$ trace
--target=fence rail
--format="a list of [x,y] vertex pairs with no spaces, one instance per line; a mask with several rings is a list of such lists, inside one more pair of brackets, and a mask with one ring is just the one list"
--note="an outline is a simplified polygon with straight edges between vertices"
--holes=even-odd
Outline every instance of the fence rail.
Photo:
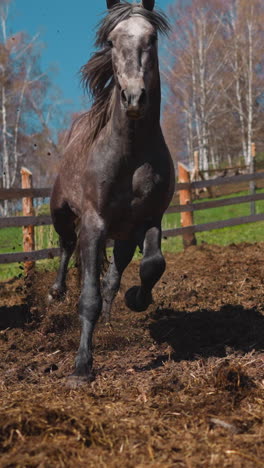
[[191,189],[207,188],[209,187],[225,185],[236,183],[247,182],[254,180],[264,179],[264,172],[258,172],[258,173],[239,175],[228,177],[219,177],[212,179],[198,181],[187,183],[177,183],[175,187],[176,190]]
[[9,227],[23,227],[32,225],[37,226],[49,225],[52,224],[51,216],[47,215],[41,215],[39,216],[26,216],[8,217],[0,218],[0,228]]
[[262,221],[264,221],[264,213],[254,215],[250,215],[236,218],[232,218],[225,220],[217,221],[190,226],[185,227],[166,230],[162,232],[163,238],[176,236],[181,235],[185,233],[195,233],[209,231],[222,228],[229,227]]
[[[228,177],[219,177],[212,179],[205,180],[192,182],[188,183],[176,183],[175,190],[178,191],[185,189],[208,188],[206,187],[218,186],[236,183],[246,182],[256,180],[264,179],[264,172],[257,172],[259,173],[239,175]],[[35,188],[26,189],[19,188],[15,189],[0,189],[0,200],[5,200],[20,199],[24,197],[41,198],[49,198],[51,194],[51,188],[41,188],[39,189]]]
[[45,249],[29,252],[20,252],[8,253],[0,254],[0,264],[20,263],[21,262],[26,263],[24,262],[35,261],[45,259],[52,259],[57,256],[59,256],[60,249],[58,248],[48,248],[50,249]]
[[[173,229],[164,230],[162,234],[164,238],[178,236],[183,236],[186,234],[191,234],[229,227],[261,221],[264,221],[264,213],[206,223],[197,225],[185,226]],[[261,193],[209,201],[170,206],[165,213],[184,213],[207,209],[263,200],[264,200],[264,193]],[[218,177],[214,179],[205,180],[188,183],[176,183],[176,191],[187,190],[232,184],[264,179],[264,172],[251,174],[239,175],[228,177]],[[17,262],[25,262],[39,260],[47,258],[53,258],[59,255],[59,248],[50,248],[41,250],[29,252],[17,252],[0,254],[0,264],[5,264]],[[0,218],[0,228],[9,227],[42,226],[52,224],[51,216],[46,215],[38,216],[21,216]],[[50,198],[51,188],[31,189],[0,189],[0,200],[7,200],[18,199],[26,197],[37,198]]]
[[221,207],[245,203],[253,201],[257,201],[264,200],[264,193],[259,194],[240,196],[229,198],[225,198],[218,200],[208,201],[204,202],[190,203],[186,205],[175,205],[171,206],[167,209],[166,213],[195,212],[196,211],[203,210],[211,208]]
[[0,200],[11,200],[20,199],[24,197],[39,198],[49,198],[51,194],[51,188],[16,188],[12,189],[0,189]]

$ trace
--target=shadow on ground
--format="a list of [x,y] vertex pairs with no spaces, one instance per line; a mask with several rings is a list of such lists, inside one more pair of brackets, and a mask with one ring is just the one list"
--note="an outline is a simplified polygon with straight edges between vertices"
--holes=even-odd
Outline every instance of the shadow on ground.
[[228,349],[245,353],[254,349],[259,351],[264,349],[264,317],[255,309],[245,309],[241,306],[227,304],[218,311],[206,310],[199,310],[191,313],[178,311],[170,309],[158,309],[152,316],[152,321],[149,326],[151,335],[154,340],[159,343],[166,343],[172,347],[173,351],[171,358],[178,360],[192,360],[198,357],[202,357],[207,358],[211,356],[216,356],[221,357],[226,356]]
[[0,330],[3,330],[9,328],[20,328],[24,326],[28,321],[30,316],[28,307],[25,303],[20,305],[13,305],[12,307],[4,306],[0,308]]

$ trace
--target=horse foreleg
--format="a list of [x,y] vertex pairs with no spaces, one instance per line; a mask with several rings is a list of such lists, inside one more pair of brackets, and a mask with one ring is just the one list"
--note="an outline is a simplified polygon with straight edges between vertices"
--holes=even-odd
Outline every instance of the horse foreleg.
[[119,289],[122,275],[123,272],[132,259],[134,254],[137,243],[136,240],[123,241],[115,241],[112,258],[111,258],[109,267],[107,272],[103,279],[102,284],[103,305],[102,314],[103,319],[106,323],[110,321],[110,315],[112,303]]
[[159,222],[159,224],[149,227],[145,232],[143,247],[143,258],[140,267],[140,273],[141,285],[130,288],[127,292],[125,296],[126,303],[129,308],[135,311],[142,311],[146,310],[152,301],[152,289],[165,271],[166,263],[161,251],[161,227]]
[[80,250],[82,270],[82,281],[81,294],[79,300],[79,313],[81,324],[81,335],[79,348],[76,359],[74,372],[69,380],[78,384],[84,381],[90,381],[93,377],[92,367],[93,363],[92,350],[92,339],[94,328],[101,312],[102,305],[102,301],[100,289],[100,274],[102,263],[102,256],[105,239],[104,232],[104,224],[102,220],[95,211],[91,211],[83,216],[81,221],[80,238]]

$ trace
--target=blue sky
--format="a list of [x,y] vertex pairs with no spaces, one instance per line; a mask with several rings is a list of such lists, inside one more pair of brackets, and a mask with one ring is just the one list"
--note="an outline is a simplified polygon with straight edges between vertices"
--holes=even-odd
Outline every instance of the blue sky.
[[[106,0],[78,0],[74,1],[64,0],[13,0],[11,3],[10,15],[9,20],[10,32],[26,31],[31,37],[40,32],[40,39],[45,45],[42,55],[42,67],[44,71],[50,68],[57,69],[52,74],[52,78],[56,85],[61,89],[64,99],[71,102],[70,108],[78,111],[81,107],[81,98],[83,94],[82,88],[79,84],[78,71],[80,68],[88,59],[93,50],[93,45],[96,26],[106,8]],[[156,5],[164,11],[173,0],[156,0]]]

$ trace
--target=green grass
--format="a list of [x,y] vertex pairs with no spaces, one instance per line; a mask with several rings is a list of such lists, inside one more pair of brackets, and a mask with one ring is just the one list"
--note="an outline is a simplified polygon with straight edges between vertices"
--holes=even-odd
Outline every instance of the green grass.
[[[14,252],[18,252],[22,250],[22,229],[14,227],[6,228],[0,229],[0,253]],[[20,275],[22,272],[22,267],[18,264],[10,264],[4,265],[0,264],[0,280],[4,280],[12,277]]]
[[[264,241],[264,222],[258,222],[249,224],[205,232],[196,234],[197,244],[205,242],[209,244],[228,245],[234,243],[248,242],[251,243]],[[194,213],[194,223],[199,224],[236,217],[246,216],[250,214],[250,203],[235,205],[198,211]],[[22,251],[22,228],[5,228],[0,230],[0,253]],[[59,244],[56,234],[51,226],[41,226],[35,228],[35,233],[36,249],[55,247]],[[0,281],[22,274],[23,270],[22,266],[18,264],[11,264],[9,265],[0,265]],[[181,235],[162,241],[163,252],[177,252],[182,251],[183,247]],[[180,227],[180,213],[173,214],[173,213],[164,216],[162,225],[163,229],[170,229]],[[37,262],[37,268],[40,270],[55,270],[58,266],[58,259],[52,260],[45,260]],[[256,213],[264,213],[264,201],[256,201]],[[39,210],[39,214],[48,214],[48,207],[45,205]],[[242,192],[235,194],[239,196],[245,195],[249,192]],[[234,195],[218,197],[217,199],[234,197]],[[138,250],[135,255],[135,258],[140,258]],[[264,192],[262,188],[258,193]]]
[[[17,252],[22,252],[22,228],[10,227],[12,228],[6,228],[0,229],[0,253]],[[37,226],[35,229],[35,249],[38,250],[47,248],[58,247],[58,237],[52,226]],[[23,274],[23,265],[18,263],[12,264],[0,264],[0,282]],[[51,260],[42,260],[37,262],[37,268],[40,270],[55,270],[58,266],[58,259]],[[46,214],[47,210],[45,206],[40,214]]]
[[[227,245],[234,243],[248,242],[251,243],[264,241],[264,222],[257,222],[228,228],[224,228],[196,234],[197,243],[200,244],[203,242],[210,244]],[[203,210],[194,212],[194,224],[200,224],[244,216],[250,215],[250,204],[248,203],[241,204]],[[181,236],[166,239],[162,241],[163,249],[166,252],[177,252],[183,249]],[[173,213],[164,216],[162,225],[163,229],[170,229],[180,227],[180,213],[173,214]],[[256,214],[264,213],[264,200],[255,202],[256,210]],[[234,194],[228,196],[218,197],[217,200],[234,197]],[[235,195],[240,196],[247,195],[249,192],[240,192]],[[260,189],[257,193],[264,193],[264,189]],[[203,199],[203,201],[208,201],[211,199]]]

